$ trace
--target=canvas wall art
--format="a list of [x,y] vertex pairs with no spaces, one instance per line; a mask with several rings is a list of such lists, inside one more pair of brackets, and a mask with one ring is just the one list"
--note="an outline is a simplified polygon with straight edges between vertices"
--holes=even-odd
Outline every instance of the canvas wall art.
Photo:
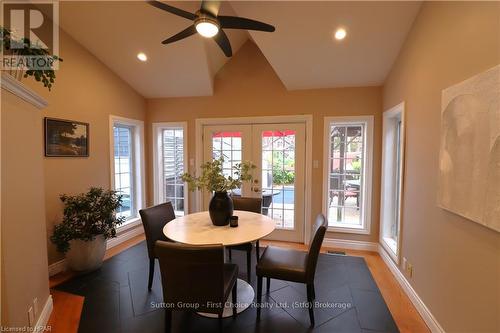
[[438,205],[443,208],[473,221],[500,232],[500,65],[446,89],[442,93],[442,108]]
[[89,156],[88,144],[89,140],[89,124],[80,122],[50,118],[45,118],[45,156],[50,157],[85,157]]

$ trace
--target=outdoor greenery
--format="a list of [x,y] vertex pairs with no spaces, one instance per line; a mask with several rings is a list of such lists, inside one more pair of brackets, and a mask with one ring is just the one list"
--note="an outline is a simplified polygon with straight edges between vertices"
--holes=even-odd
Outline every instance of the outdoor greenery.
[[273,154],[273,168],[272,172],[273,180],[273,184],[278,185],[287,185],[294,184],[295,180],[294,165],[295,161],[293,157],[286,156],[286,153],[275,151]]
[[64,194],[59,197],[64,204],[64,214],[62,223],[55,226],[53,234],[50,239],[56,246],[58,251],[64,253],[68,251],[70,247],[69,241],[76,239],[87,241],[93,240],[96,235],[103,235],[105,239],[116,237],[116,227],[124,222],[125,217],[117,217],[115,213],[117,209],[121,207],[122,201],[122,196],[118,195],[116,191],[106,190],[96,187],[92,187],[88,192],[72,196]]
[[256,167],[253,163],[246,161],[237,164],[233,167],[234,171],[235,177],[229,176],[224,176],[223,171],[223,165],[224,159],[220,158],[209,162],[204,163],[201,167],[201,176],[197,177],[185,172],[182,176],[182,180],[188,183],[189,189],[191,191],[204,189],[210,192],[226,192],[235,189],[240,188],[244,181],[250,181],[253,179],[252,172]]
[[12,53],[13,56],[26,57],[36,57],[42,59],[41,63],[50,64],[50,69],[46,68],[38,68],[34,66],[32,61],[25,61],[26,67],[18,68],[18,70],[25,70],[23,77],[25,78],[32,76],[37,81],[42,83],[50,91],[55,81],[56,76],[52,65],[56,60],[61,62],[64,60],[56,55],[51,55],[46,49],[38,47],[33,47],[32,42],[27,38],[14,39],[12,32],[0,26],[0,36],[2,44],[2,51]]

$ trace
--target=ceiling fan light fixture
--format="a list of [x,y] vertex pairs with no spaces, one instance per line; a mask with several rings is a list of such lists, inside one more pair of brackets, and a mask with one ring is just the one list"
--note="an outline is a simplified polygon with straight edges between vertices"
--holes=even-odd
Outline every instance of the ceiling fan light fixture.
[[195,22],[195,27],[197,32],[202,36],[206,38],[211,38],[215,36],[219,31],[219,25],[217,21],[208,17],[199,17]]

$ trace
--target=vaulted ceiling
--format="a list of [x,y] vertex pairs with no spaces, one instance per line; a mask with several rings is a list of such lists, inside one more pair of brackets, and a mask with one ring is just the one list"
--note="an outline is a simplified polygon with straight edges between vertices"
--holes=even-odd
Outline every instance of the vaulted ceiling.
[[[232,1],[222,3],[220,14],[248,17],[272,24],[277,28],[274,33],[227,30],[235,58],[240,47],[250,38],[261,50],[288,90],[373,85],[382,84],[390,69],[401,47],[419,9],[421,2],[370,2],[252,1]],[[213,94],[213,83],[216,73],[228,60],[213,41],[196,35],[170,45],[162,45],[161,41],[189,26],[191,22],[152,7],[141,1],[97,1],[77,2],[60,2],[60,24],[63,29],[145,97],[207,96]],[[172,1],[167,3],[194,13],[199,8],[200,2]],[[347,37],[339,42],[332,37],[338,26],[347,29]],[[148,62],[137,61],[136,54],[143,51],[148,57]]]

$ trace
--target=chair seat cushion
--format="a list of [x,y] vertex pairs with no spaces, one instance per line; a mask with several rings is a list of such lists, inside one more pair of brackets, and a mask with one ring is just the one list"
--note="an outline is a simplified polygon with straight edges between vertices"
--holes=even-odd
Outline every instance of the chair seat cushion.
[[226,300],[228,296],[231,291],[233,286],[237,279],[238,275],[238,266],[235,264],[226,264],[228,263],[224,264],[224,297]]
[[241,244],[237,245],[229,246],[227,248],[231,250],[249,251],[252,251],[253,246],[251,242],[246,243]]
[[256,275],[261,276],[290,281],[301,282],[305,282],[306,278],[306,272],[307,252],[298,251],[279,247],[268,246],[265,250],[256,268]]

